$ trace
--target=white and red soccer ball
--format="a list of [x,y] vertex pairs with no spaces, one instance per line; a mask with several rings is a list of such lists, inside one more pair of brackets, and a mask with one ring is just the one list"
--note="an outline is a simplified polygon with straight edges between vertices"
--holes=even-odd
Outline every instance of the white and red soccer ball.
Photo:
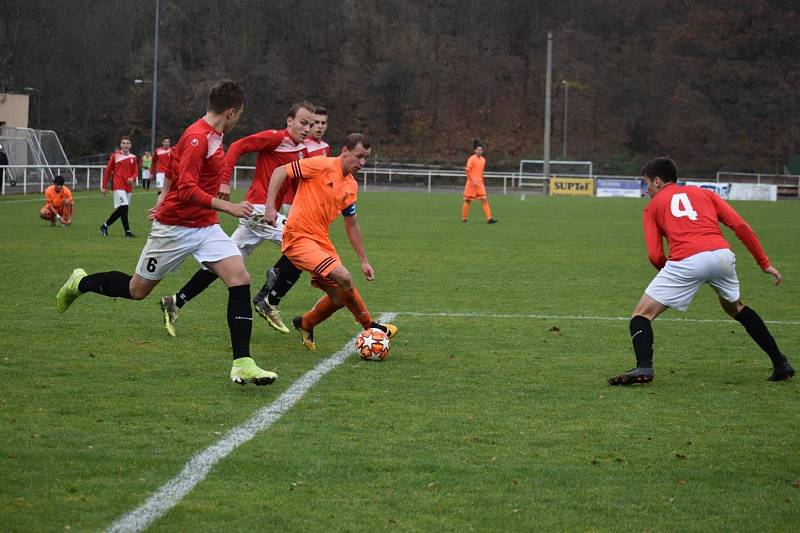
[[363,331],[356,337],[355,342],[356,349],[363,360],[372,360],[379,361],[384,360],[389,356],[390,344],[388,334],[377,328],[371,328]]

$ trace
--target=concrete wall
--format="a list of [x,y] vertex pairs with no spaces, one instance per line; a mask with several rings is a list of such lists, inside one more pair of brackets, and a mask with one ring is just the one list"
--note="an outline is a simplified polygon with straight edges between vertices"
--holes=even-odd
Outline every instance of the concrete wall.
[[4,126],[13,127],[28,127],[29,121],[29,95],[25,94],[20,94],[0,93],[0,123],[5,122]]

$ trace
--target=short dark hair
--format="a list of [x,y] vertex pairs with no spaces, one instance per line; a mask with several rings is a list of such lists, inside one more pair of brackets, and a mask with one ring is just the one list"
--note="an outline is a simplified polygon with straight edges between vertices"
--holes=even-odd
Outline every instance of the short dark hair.
[[321,106],[316,106],[314,110],[314,114],[323,115],[327,116],[328,114],[327,110],[325,107]]
[[120,141],[126,140],[130,141],[132,139],[129,136],[125,135],[123,136],[121,136]]
[[65,181],[64,177],[60,175],[56,175],[53,180],[53,183],[57,185],[64,185]]
[[222,113],[228,109],[234,109],[238,110],[246,104],[246,97],[243,89],[240,83],[227,79],[221,79],[212,86],[209,92],[208,99],[208,110],[217,113]]
[[343,145],[345,147],[349,150],[353,150],[360,143],[365,149],[369,149],[371,145],[370,139],[364,134],[360,133],[350,133],[346,138]]
[[665,157],[660,157],[650,160],[642,169],[641,174],[652,180],[657,177],[659,177],[665,182],[677,182],[677,167],[675,163],[672,159]]
[[300,109],[304,108],[305,109],[312,113],[316,113],[316,106],[308,101],[300,101],[294,103],[287,112],[287,118],[295,118]]

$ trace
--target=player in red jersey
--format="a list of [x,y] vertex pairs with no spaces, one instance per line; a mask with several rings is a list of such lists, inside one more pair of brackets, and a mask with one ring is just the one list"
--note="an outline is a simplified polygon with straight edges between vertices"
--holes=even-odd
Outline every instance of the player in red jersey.
[[[306,156],[307,152],[304,142],[314,121],[314,105],[308,102],[300,102],[293,105],[287,113],[287,127],[282,130],[267,130],[248,136],[233,143],[226,157],[219,197],[228,198],[230,192],[229,181],[234,167],[239,157],[245,153],[257,152],[255,175],[245,197],[253,206],[254,217],[240,218],[238,227],[231,237],[245,258],[266,239],[280,246],[282,239],[285,216],[276,227],[261,223],[266,200],[266,193],[272,171],[276,168]],[[175,322],[182,307],[208,287],[217,277],[215,273],[202,267],[176,294],[162,297],[161,304],[166,330],[171,336],[175,336]],[[264,299],[264,294],[260,292],[253,301],[257,312],[274,328],[283,333],[290,333],[282,321],[277,306],[270,306]]]
[[[741,302],[738,277],[735,268],[735,256],[721,233],[719,221],[731,228],[755,259],[762,271],[774,277],[776,285],[780,285],[782,278],[780,273],[770,262],[753,230],[735,210],[714,192],[694,186],[677,185],[677,168],[670,158],[657,158],[647,163],[641,172],[652,199],[644,211],[643,220],[644,232],[650,261],[659,272],[649,285],[633,312],[630,324],[631,337],[637,362],[636,368],[609,379],[609,385],[625,385],[652,382],[653,334],[651,322],[669,307],[684,312],[699,288],[707,283],[717,292],[720,304],[727,314],[742,324],[753,339],[768,355],[773,365],[770,381],[787,380],[794,376],[795,372],[758,314]],[[668,239],[669,259],[664,256],[662,238]]]
[[271,178],[265,217],[269,224],[277,224],[278,214],[274,203],[288,176],[301,181],[286,225],[282,248],[284,254],[293,264],[312,275],[312,284],[326,292],[310,311],[293,319],[293,325],[300,333],[303,344],[310,350],[316,350],[313,328],[345,305],[363,328],[379,328],[391,338],[397,334],[397,326],[374,322],[358,290],[354,287],[351,274],[341,262],[329,236],[329,225],[341,214],[344,218],[344,227],[350,243],[360,260],[362,271],[368,281],[374,280],[375,272],[367,258],[356,214],[356,205],[358,185],[353,175],[363,167],[371,151],[369,138],[359,133],[352,133],[346,138],[340,157],[319,157],[302,160],[276,169]]
[[138,176],[138,157],[129,151],[132,145],[129,137],[123,136],[120,141],[119,149],[111,154],[105,167],[101,184],[101,193],[105,195],[110,180],[114,203],[114,211],[100,229],[103,236],[108,237],[108,229],[117,219],[121,219],[125,233],[125,237],[130,238],[134,236],[129,227],[128,212],[133,184]]
[[[271,315],[278,315],[278,308],[281,300],[294,285],[302,273],[286,256],[282,255],[275,264],[267,270],[267,280],[255,297],[253,301],[260,315],[272,323]],[[314,113],[314,121],[309,134],[303,142],[308,151],[307,157],[327,157],[330,153],[330,146],[322,139],[328,127],[328,121],[327,110],[321,106],[316,106]],[[292,179],[287,179],[288,187],[283,197],[283,208],[285,215],[289,214],[300,180]]]
[[156,177],[157,194],[160,194],[164,188],[165,178],[169,172],[171,163],[171,151],[172,153],[171,140],[168,136],[162,139],[162,145],[156,149],[152,158],[151,166]]
[[[307,157],[314,157],[319,156],[326,157],[330,155],[330,145],[322,139],[327,130],[328,124],[327,110],[321,106],[316,106],[314,113],[314,121],[309,134],[303,142],[307,149]],[[293,180],[287,180],[288,186],[282,201],[283,202],[282,209],[284,214],[288,215],[290,209],[300,181],[292,179]]]
[[277,376],[258,367],[250,356],[250,341],[252,326],[252,312],[249,300],[250,278],[238,247],[223,231],[219,225],[217,211],[226,212],[236,217],[249,217],[254,209],[247,200],[236,204],[217,198],[225,156],[222,142],[224,133],[228,133],[239,120],[245,105],[245,95],[239,84],[229,80],[221,80],[210,89],[206,115],[187,128],[174,149],[171,173],[165,180],[164,193],[158,197],[152,228],[133,276],[115,271],[88,275],[81,269],[75,269],[57,295],[57,309],[63,313],[82,293],[93,292],[106,296],[140,300],[145,298],[169,271],[176,270],[189,255],[210,269],[226,283],[229,292],[227,314],[234,360],[230,374],[231,380],[237,383],[271,384]]

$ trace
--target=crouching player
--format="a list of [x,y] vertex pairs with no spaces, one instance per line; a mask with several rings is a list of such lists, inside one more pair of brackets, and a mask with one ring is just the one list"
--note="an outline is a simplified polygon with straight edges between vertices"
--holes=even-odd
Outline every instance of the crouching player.
[[276,380],[276,374],[259,368],[250,356],[250,340],[252,328],[252,311],[250,305],[250,278],[238,248],[219,226],[217,211],[226,212],[235,217],[250,217],[253,205],[246,201],[236,204],[215,197],[219,189],[224,162],[223,135],[231,130],[240,118],[245,106],[245,95],[239,84],[229,80],[221,80],[210,89],[206,115],[187,128],[172,154],[172,175],[166,178],[163,193],[159,197],[150,234],[138,262],[134,276],[115,271],[88,275],[81,269],[75,270],[57,295],[57,307],[60,312],[66,311],[75,299],[88,291],[107,296],[140,300],[145,298],[168,272],[176,269],[190,255],[213,271],[228,287],[227,317],[234,360],[230,374],[231,381],[241,384],[269,385]]
[[352,133],[346,138],[340,157],[317,157],[300,160],[277,168],[271,176],[266,203],[265,218],[269,224],[275,225],[279,217],[274,203],[287,177],[298,179],[299,185],[284,230],[282,253],[297,267],[311,274],[312,284],[325,292],[310,311],[293,319],[293,325],[300,333],[303,344],[311,351],[316,349],[313,328],[345,305],[363,328],[377,327],[393,338],[398,330],[394,324],[381,324],[373,320],[359,292],[354,286],[350,272],[343,265],[329,237],[330,224],[342,213],[345,230],[351,245],[360,259],[362,271],[368,281],[374,280],[375,273],[367,258],[356,214],[357,185],[354,176],[364,165],[371,151],[369,139],[361,133]]
[[55,226],[57,221],[65,226],[71,225],[74,204],[72,194],[69,188],[64,185],[65,181],[62,175],[57,175],[54,179],[53,184],[46,189],[44,193],[45,199],[45,205],[40,211],[40,217],[50,222],[51,226]]
[[[630,332],[638,367],[609,379],[609,385],[626,385],[653,381],[653,333],[651,322],[668,308],[685,311],[699,288],[707,283],[717,292],[723,310],[742,325],[750,336],[768,354],[774,370],[767,380],[780,381],[792,378],[796,372],[781,351],[762,319],[754,310],[743,304],[740,298],[739,282],[735,268],[735,256],[721,233],[719,221],[731,228],[755,258],[762,271],[774,277],[776,286],[783,281],[780,272],[772,266],[757,237],[745,220],[728,204],[713,192],[698,187],[677,185],[677,167],[670,158],[657,158],[647,163],[641,172],[652,200],[644,210],[643,220],[644,232],[650,261],[659,271],[645,291],[632,314]],[[666,237],[669,247],[669,261],[664,257],[662,237]]]

